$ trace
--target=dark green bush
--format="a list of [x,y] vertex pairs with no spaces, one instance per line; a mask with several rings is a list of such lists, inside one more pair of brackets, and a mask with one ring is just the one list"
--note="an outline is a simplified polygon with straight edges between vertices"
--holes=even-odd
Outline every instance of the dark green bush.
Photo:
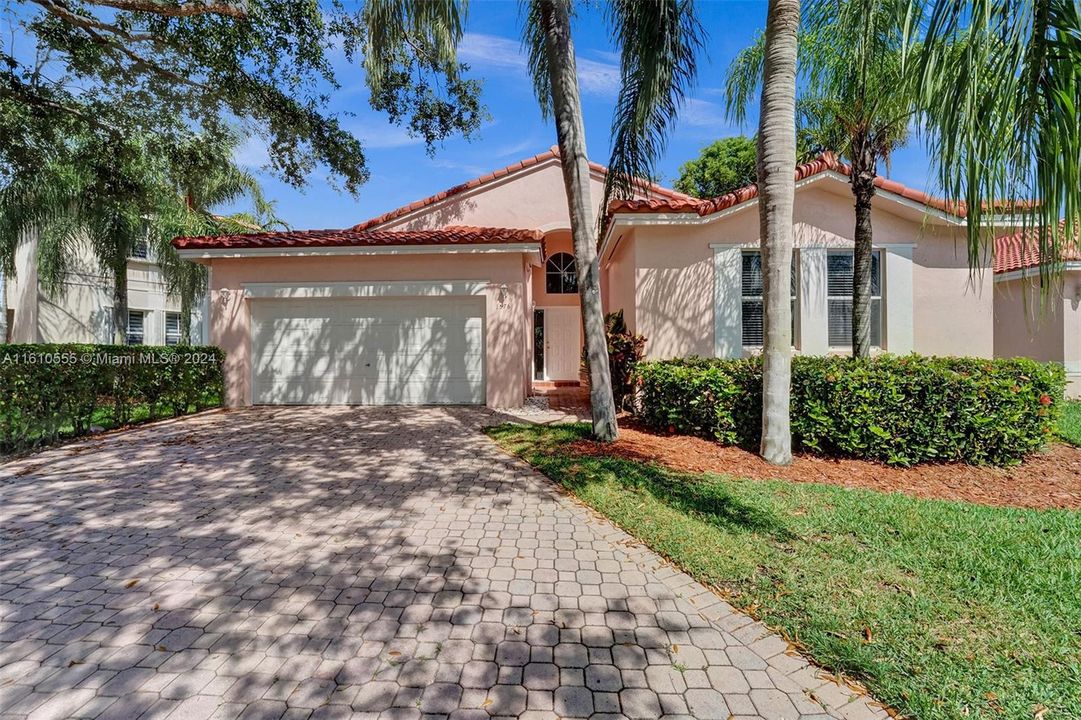
[[[797,449],[822,455],[870,459],[896,465],[911,465],[923,462],[959,462],[1001,465],[1015,463],[1044,445],[1054,432],[1063,401],[1065,379],[1062,367],[1024,359],[995,360],[888,355],[865,360],[842,357],[793,357],[791,408],[793,443]],[[691,358],[639,364],[637,371],[639,416],[649,427],[666,432],[692,435],[753,449],[759,444],[761,409],[761,359],[727,360]]]
[[617,408],[623,408],[625,400],[633,395],[633,375],[635,367],[643,359],[646,340],[644,336],[630,333],[624,319],[623,310],[605,315],[607,345],[614,400]]
[[[632,398],[634,389],[634,369],[644,356],[644,350],[647,340],[644,336],[630,333],[621,310],[604,315],[611,382],[614,401],[617,409],[624,409],[624,403]],[[587,350],[583,348],[582,355],[582,365],[588,378],[589,367]]]
[[177,346],[127,346],[72,344],[23,344],[19,345],[0,345],[0,451],[11,452],[51,443],[63,436],[78,436],[89,432],[92,424],[104,422],[117,426],[132,423],[135,410],[140,409],[140,420],[180,415],[220,404],[223,390],[222,351],[215,347]]

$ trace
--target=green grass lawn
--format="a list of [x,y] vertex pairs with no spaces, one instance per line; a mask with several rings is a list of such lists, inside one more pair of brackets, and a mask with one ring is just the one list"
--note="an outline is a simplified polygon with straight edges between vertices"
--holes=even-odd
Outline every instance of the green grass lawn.
[[1059,424],[1059,433],[1062,438],[1074,445],[1081,447],[1081,401],[1066,402],[1065,410]]
[[723,590],[737,607],[754,608],[761,620],[799,641],[820,665],[862,680],[877,698],[920,720],[980,718],[1064,720],[1081,718],[1081,513],[994,508],[818,485],[678,473],[640,462],[574,455],[566,444],[589,435],[586,425],[548,427],[505,425],[488,430],[493,438],[698,579]]

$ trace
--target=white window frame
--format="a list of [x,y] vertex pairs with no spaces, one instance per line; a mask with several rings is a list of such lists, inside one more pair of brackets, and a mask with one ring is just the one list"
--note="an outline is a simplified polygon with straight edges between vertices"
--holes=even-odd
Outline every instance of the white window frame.
[[[545,262],[544,268],[545,284],[545,293],[551,295],[572,295],[578,293],[578,284],[576,262],[576,258],[572,253],[562,252],[557,252],[550,256]],[[565,274],[569,266],[564,265],[562,269],[553,271],[549,268],[549,264],[561,257],[571,258],[569,268],[573,270],[574,284],[574,290],[567,290],[565,287]],[[549,278],[551,275],[557,275],[560,280],[559,290],[555,291],[548,290]]]
[[[164,334],[164,344],[167,346],[175,346],[180,344],[181,334],[181,313],[172,311],[165,311]],[[175,337],[170,342],[170,319],[175,317],[176,323],[176,330]]]
[[[800,285],[801,279],[800,264],[797,250],[793,250],[792,259],[792,292],[791,296],[792,308],[792,341],[794,349],[798,347],[798,342],[800,326]],[[745,351],[757,351],[762,348],[762,344],[749,344],[744,340],[743,331],[744,314],[742,310],[744,301],[756,299],[763,303],[763,313],[764,311],[764,295],[744,295],[742,283],[744,259],[748,256],[757,256],[762,253],[757,249],[742,249],[740,253],[739,284],[741,326],[741,344]]]
[[[854,286],[851,295],[829,295],[829,257],[840,256],[851,258],[854,267],[855,258],[852,250],[846,249],[831,249],[827,251],[826,264],[826,340],[830,352],[838,352],[851,351],[852,347],[850,333],[848,341],[844,344],[833,345],[830,341],[831,330],[829,324],[831,318],[829,307],[831,301],[848,301],[854,304]],[[886,258],[883,250],[877,247],[872,249],[872,256],[877,259],[879,275],[879,294],[871,296],[872,309],[875,300],[878,300],[879,313],[878,318],[878,328],[879,344],[872,345],[872,349],[881,350],[885,335],[886,301],[884,292],[885,286],[885,264]],[[872,315],[872,325],[875,320]]]
[[[128,309],[128,320],[126,334],[126,343],[129,345],[146,345],[146,321],[149,314],[147,311],[139,309]],[[138,315],[140,319],[139,342],[132,342],[132,319],[133,315]]]

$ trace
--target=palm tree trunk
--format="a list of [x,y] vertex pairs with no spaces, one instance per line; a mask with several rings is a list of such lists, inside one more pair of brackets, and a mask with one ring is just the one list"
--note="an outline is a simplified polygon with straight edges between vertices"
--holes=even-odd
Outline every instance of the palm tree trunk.
[[854,139],[852,146],[852,162],[851,185],[855,201],[855,215],[853,271],[852,342],[853,357],[869,358],[871,346],[871,328],[872,256],[873,237],[871,213],[872,199],[875,193],[874,179],[876,174],[876,157],[865,135]]
[[123,257],[113,264],[113,310],[114,344],[127,345],[128,317],[128,301],[127,290],[128,286],[126,253],[122,253]]
[[764,70],[758,138],[758,173],[761,245],[764,279],[763,391],[761,455],[768,462],[781,465],[790,463],[792,458],[790,420],[791,354],[791,300],[792,223],[796,153],[795,116],[797,37],[800,15],[800,0],[769,0],[764,53]]
[[615,405],[612,392],[599,279],[599,262],[590,188],[590,175],[576,70],[576,64],[566,3],[560,0],[534,0],[540,3],[540,16],[544,31],[555,122],[569,212],[576,263],[587,358],[589,367],[593,433],[601,441],[614,441],[618,434]]
[[179,343],[182,345],[191,345],[191,312],[193,299],[190,291],[186,289],[180,293],[180,334]]

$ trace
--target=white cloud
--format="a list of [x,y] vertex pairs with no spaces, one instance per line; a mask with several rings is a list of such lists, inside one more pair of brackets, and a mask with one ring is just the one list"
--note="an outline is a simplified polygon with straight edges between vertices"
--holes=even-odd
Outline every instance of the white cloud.
[[[519,41],[499,36],[477,33],[467,33],[463,38],[458,51],[459,59],[469,64],[476,69],[497,72],[501,71],[528,76],[528,59]],[[580,57],[576,58],[581,92],[587,94],[613,96],[618,92],[620,79],[618,63],[606,62]],[[611,54],[595,51],[594,54],[604,57]]]
[[679,122],[686,127],[705,129],[714,132],[723,132],[738,135],[740,131],[738,126],[728,121],[723,107],[719,104],[690,97],[686,102],[679,115]]
[[503,37],[479,33],[466,33],[462,39],[458,49],[459,59],[475,67],[512,69],[524,72],[527,70],[527,58],[522,52],[520,42]]
[[374,124],[351,128],[351,132],[358,138],[365,149],[382,149],[403,147],[421,144],[424,139],[417,137],[412,137],[405,128],[387,124]]
[[437,158],[430,161],[432,166],[445,169],[460,171],[472,177],[478,177],[489,172],[492,168],[486,167],[476,164],[443,158]]
[[617,65],[587,59],[577,58],[577,67],[579,83],[582,92],[614,96],[618,93],[620,86],[620,72]]
[[493,149],[491,153],[493,157],[502,158],[513,155],[518,156],[528,152],[540,152],[540,142],[531,138],[527,138],[520,141],[502,145]]

